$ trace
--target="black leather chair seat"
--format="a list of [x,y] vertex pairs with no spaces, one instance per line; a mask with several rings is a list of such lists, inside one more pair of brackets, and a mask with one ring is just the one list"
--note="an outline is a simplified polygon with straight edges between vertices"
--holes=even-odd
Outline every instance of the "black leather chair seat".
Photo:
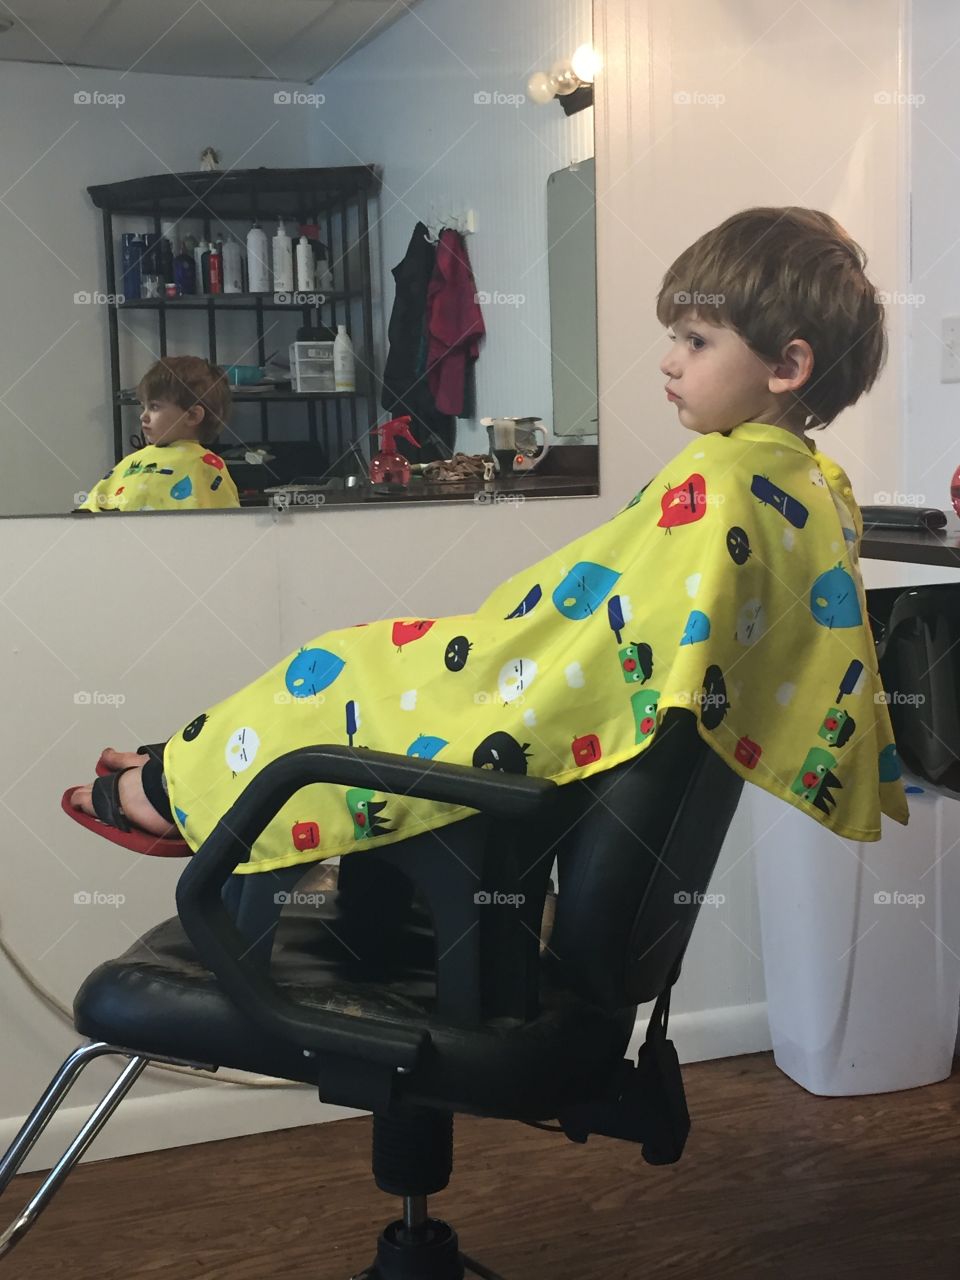
[[[541,1010],[531,1022],[505,1019],[479,1026],[457,1025],[437,1015],[435,1007],[434,944],[429,915],[415,904],[399,921],[384,920],[374,937],[338,907],[336,892],[321,906],[285,906],[273,946],[271,977],[293,1000],[321,1009],[427,1029],[431,1044],[418,1068],[402,1078],[402,1094],[407,1101],[506,1118],[549,1119],[564,1104],[577,1099],[620,1062],[634,1027],[635,1007],[603,1012],[555,983],[547,966],[541,966]],[[294,1046],[259,1032],[227,998],[214,977],[199,963],[177,917],[155,926],[118,958],[102,963],[82,984],[74,1003],[76,1027],[83,1035],[130,1049],[317,1084],[317,1067]]]

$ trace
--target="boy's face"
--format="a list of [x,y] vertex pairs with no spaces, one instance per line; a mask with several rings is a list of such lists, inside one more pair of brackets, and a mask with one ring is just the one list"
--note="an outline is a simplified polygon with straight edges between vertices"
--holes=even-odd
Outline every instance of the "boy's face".
[[197,432],[203,420],[204,408],[196,404],[189,409],[183,409],[172,401],[160,399],[152,399],[144,403],[140,419],[143,435],[149,445],[167,444],[180,439],[197,439]]
[[669,350],[660,364],[660,371],[669,379],[665,390],[679,398],[667,401],[676,405],[681,426],[699,433],[726,432],[742,423],[756,421],[786,426],[784,402],[788,397],[773,395],[769,386],[775,365],[766,365],[733,329],[701,318],[692,310],[685,313],[668,332]]

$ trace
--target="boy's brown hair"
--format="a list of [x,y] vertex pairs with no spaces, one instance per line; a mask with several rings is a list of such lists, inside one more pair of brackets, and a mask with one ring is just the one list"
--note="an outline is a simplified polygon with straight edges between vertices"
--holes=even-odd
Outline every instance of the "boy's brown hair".
[[197,433],[198,442],[205,445],[212,444],[226,427],[232,398],[224,369],[200,357],[192,356],[168,356],[156,361],[145,373],[137,388],[137,395],[143,403],[153,400],[164,400],[174,403],[182,409],[187,410],[198,404],[204,409],[204,416]]
[[864,272],[867,254],[828,213],[801,207],[752,207],[733,215],[687,248],[667,270],[656,301],[657,319],[667,327],[692,309],[705,319],[731,327],[765,361],[779,360],[783,347],[796,337],[808,341],[814,354],[814,367],[809,379],[794,395],[794,406],[807,427],[825,427],[873,385],[887,358],[884,306]]

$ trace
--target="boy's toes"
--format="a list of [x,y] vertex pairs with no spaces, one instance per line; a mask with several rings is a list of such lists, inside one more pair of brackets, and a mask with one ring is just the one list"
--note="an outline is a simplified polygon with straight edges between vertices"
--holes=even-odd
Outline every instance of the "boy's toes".
[[80,810],[91,816],[96,816],[92,800],[92,784],[76,788],[70,795],[70,803],[72,807]]
[[146,754],[139,754],[135,752],[122,752],[109,747],[102,751],[100,759],[105,766],[112,770],[117,770],[124,768],[136,767],[145,763],[150,757]]

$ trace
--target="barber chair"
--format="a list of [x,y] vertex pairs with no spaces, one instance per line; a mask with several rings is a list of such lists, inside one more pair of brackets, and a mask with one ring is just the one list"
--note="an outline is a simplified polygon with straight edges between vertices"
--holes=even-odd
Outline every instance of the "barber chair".
[[909,771],[944,792],[960,793],[960,697],[958,693],[960,646],[960,590],[955,582],[908,588],[880,588],[867,591],[868,612],[876,640],[880,674],[889,702],[888,707],[898,752]]
[[[702,740],[692,711],[670,709],[654,742],[640,757],[560,788],[548,780],[339,746],[319,746],[290,753],[263,768],[186,866],[176,889],[177,916],[153,927],[123,955],[98,966],[81,985],[74,1003],[76,1029],[88,1041],[66,1060],[0,1163],[1,1194],[88,1060],[107,1054],[125,1060],[122,1071],[29,1204],[0,1238],[0,1258],[20,1240],[150,1062],[242,1070],[315,1086],[322,1101],[373,1112],[373,1177],[381,1190],[402,1199],[402,1215],[379,1234],[375,1260],[352,1280],[460,1280],[466,1274],[501,1279],[461,1250],[454,1228],[428,1214],[427,1197],[445,1188],[451,1175],[454,1113],[504,1118],[553,1129],[577,1143],[596,1133],[637,1143],[651,1165],[677,1161],[690,1127],[676,1051],[666,1036],[670,994],[743,784]],[[354,851],[342,859],[338,891],[305,903],[266,873],[241,878],[244,892],[271,895],[277,905],[264,937],[243,936],[222,892],[268,822],[301,786],[323,781],[469,806],[478,811],[462,821],[384,848]],[[555,858],[559,891],[553,933],[542,955],[538,928]],[[639,1004],[656,1001],[637,1060],[625,1059]]]

